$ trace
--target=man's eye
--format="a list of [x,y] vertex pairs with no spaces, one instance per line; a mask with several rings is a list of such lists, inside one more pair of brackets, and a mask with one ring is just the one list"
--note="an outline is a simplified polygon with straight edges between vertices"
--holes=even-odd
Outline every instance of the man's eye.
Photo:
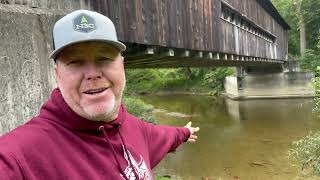
[[77,65],[81,63],[80,61],[70,61],[66,64],[69,65]]
[[99,62],[103,62],[101,63],[110,62],[112,61],[112,59],[106,58],[102,58],[97,61]]

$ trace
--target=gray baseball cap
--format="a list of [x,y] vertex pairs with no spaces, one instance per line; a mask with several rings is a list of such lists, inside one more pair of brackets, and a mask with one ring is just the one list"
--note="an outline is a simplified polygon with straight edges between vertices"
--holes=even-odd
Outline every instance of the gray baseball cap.
[[115,27],[112,21],[107,17],[103,15],[96,12],[85,10],[77,10],[63,17],[55,23],[53,30],[54,51],[49,55],[50,58],[55,59],[57,55],[61,51],[68,46],[78,43],[82,42],[95,41],[104,42],[114,47],[121,52],[126,50],[126,46],[118,40]]

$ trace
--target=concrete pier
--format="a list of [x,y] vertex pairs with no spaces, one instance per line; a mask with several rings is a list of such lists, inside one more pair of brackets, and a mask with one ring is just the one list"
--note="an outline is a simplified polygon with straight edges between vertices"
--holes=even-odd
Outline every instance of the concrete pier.
[[270,68],[268,71],[264,72],[260,70],[256,70],[252,72],[244,72],[244,74],[239,74],[239,70],[237,76],[230,76],[226,77],[225,84],[225,95],[230,98],[238,100],[243,99],[271,98],[292,98],[313,97],[315,96],[315,92],[310,84],[315,73],[309,72],[300,72],[288,70],[284,69],[283,72],[277,72],[277,70]]

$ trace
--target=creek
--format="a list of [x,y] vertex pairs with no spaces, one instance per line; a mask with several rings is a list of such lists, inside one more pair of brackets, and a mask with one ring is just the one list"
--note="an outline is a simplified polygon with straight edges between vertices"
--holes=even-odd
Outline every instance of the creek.
[[170,153],[154,170],[156,175],[169,175],[177,179],[219,179],[223,180],[228,179],[276,180],[287,179],[300,179],[300,166],[294,164],[288,160],[288,150],[292,141],[296,140],[306,135],[311,131],[315,131],[320,130],[320,121],[312,111],[315,104],[313,99],[274,99],[235,101],[228,99],[203,96],[179,95],[151,95],[141,97],[143,101],[154,106],[155,110],[153,114],[156,118],[159,124],[178,126],[184,126],[187,122],[192,121],[194,126],[199,126],[198,140],[195,144],[189,143],[185,144],[174,153]]

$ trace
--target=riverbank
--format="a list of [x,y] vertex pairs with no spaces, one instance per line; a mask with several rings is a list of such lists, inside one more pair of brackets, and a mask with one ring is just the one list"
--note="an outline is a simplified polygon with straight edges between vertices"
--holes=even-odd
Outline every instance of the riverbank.
[[158,91],[160,92],[143,93],[136,93],[128,95],[130,96],[140,96],[157,95],[185,95],[202,96],[219,96],[223,94],[219,92],[218,94],[214,94],[211,92],[198,92],[182,91]]
[[232,68],[178,68],[176,69],[132,69],[126,70],[126,74],[127,82],[125,92],[125,94],[130,95],[158,94],[166,94],[171,93],[183,94],[216,95],[220,94],[224,89],[224,81],[225,77],[234,73]]

